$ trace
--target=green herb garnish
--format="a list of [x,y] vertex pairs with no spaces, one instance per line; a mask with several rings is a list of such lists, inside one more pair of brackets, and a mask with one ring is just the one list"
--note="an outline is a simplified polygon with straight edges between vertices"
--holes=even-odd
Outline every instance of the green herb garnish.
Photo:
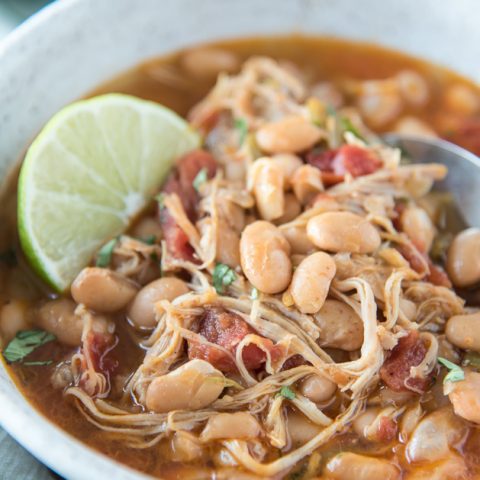
[[40,330],[31,330],[27,331],[18,332],[14,339],[12,339],[3,352],[3,355],[7,362],[12,363],[22,361],[27,356],[39,347],[56,339],[56,338],[53,334]]
[[257,288],[253,287],[250,294],[250,298],[253,300],[255,300],[259,298],[259,292]]
[[214,267],[213,278],[213,284],[215,289],[219,294],[223,293],[225,287],[229,285],[235,281],[236,275],[234,271],[227,265],[219,263]]
[[207,181],[208,177],[208,173],[207,168],[203,167],[197,174],[193,181],[193,186],[197,192],[198,192],[201,186]]
[[466,366],[470,366],[476,369],[480,369],[480,354],[473,352],[467,352],[463,360],[462,365]]
[[152,235],[146,237],[140,238],[138,239],[142,242],[148,245],[154,245],[156,241],[156,236],[152,234]]
[[449,373],[445,376],[444,380],[444,384],[448,382],[456,382],[464,380],[465,376],[464,372],[461,367],[446,359],[442,357],[438,357],[438,362],[444,366],[449,370]]
[[326,111],[329,116],[336,116],[337,114],[337,110],[332,106],[334,105],[328,104],[326,108]]
[[294,392],[287,386],[282,386],[278,394],[289,400],[293,400],[296,396]]
[[23,362],[23,365],[28,366],[47,366],[53,363],[53,361],[52,360],[48,360],[46,361],[39,361]]
[[246,121],[244,119],[240,118],[236,118],[234,121],[234,127],[239,133],[239,146],[242,146],[247,136],[248,132],[248,125]]
[[101,248],[98,252],[96,262],[97,267],[105,268],[110,264],[114,249],[117,242],[119,238],[116,238],[111,240],[101,247]]
[[350,118],[346,117],[341,117],[340,121],[341,123],[342,129],[346,132],[351,132],[354,136],[363,141],[367,143],[365,138],[362,136],[358,130],[353,124]]

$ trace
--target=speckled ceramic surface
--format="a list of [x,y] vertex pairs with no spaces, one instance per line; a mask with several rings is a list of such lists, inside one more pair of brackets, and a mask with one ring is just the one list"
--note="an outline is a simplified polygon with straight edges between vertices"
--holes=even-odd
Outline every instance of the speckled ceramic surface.
[[[333,35],[382,43],[446,65],[480,81],[480,30],[478,26],[478,0],[439,1],[435,0],[88,0],[61,0],[41,12],[19,28],[0,44],[0,179],[4,175],[48,118],[64,105],[84,94],[101,82],[145,59],[201,41],[254,34],[266,34],[296,32]],[[0,366],[0,424],[41,460],[67,478],[92,480],[110,478],[120,480],[146,478],[113,462],[83,446],[35,413],[17,391]]]

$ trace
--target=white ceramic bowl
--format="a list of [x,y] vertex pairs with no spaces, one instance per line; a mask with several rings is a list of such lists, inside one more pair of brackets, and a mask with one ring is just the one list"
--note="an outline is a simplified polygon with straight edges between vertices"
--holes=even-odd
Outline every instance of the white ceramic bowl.
[[[458,0],[454,2],[426,0],[226,0],[62,0],[43,10],[11,34],[0,46],[0,180],[48,118],[64,105],[78,98],[103,81],[144,60],[188,45],[220,38],[297,32],[332,35],[376,42],[408,52],[447,66],[475,79],[480,80],[478,10],[478,0]],[[0,424],[22,444],[43,462],[68,479],[97,479],[114,478],[118,480],[147,478],[114,462],[84,446],[37,414],[17,391],[4,369],[0,366]]]

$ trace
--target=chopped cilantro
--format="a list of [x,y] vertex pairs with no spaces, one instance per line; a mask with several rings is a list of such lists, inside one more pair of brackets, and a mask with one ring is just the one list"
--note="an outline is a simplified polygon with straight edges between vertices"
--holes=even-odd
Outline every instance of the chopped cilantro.
[[148,237],[139,238],[139,240],[148,245],[154,245],[156,241],[156,236],[152,234],[153,235],[146,236]]
[[239,146],[242,146],[247,136],[248,132],[248,125],[246,121],[244,119],[240,118],[236,118],[234,121],[234,125],[235,129],[239,132]]
[[362,136],[358,130],[353,124],[350,118],[346,117],[341,117],[340,121],[341,123],[342,129],[346,132],[351,132],[354,136],[363,141],[366,143],[366,139]]
[[445,376],[444,380],[444,384],[448,382],[456,382],[464,380],[465,376],[464,372],[461,367],[446,359],[442,357],[438,357],[438,362],[444,366],[449,370],[449,373]]
[[197,192],[198,192],[201,186],[207,181],[208,177],[208,173],[207,168],[203,167],[197,174],[193,181],[193,186]]
[[326,111],[329,116],[336,116],[337,114],[337,112],[335,108],[330,104],[328,104],[326,110]]
[[[3,355],[7,362],[12,363],[21,361],[36,349],[41,346],[56,339],[56,338],[53,334],[40,330],[31,330],[25,331],[18,332],[14,339],[12,339],[3,352]],[[38,362],[30,362],[32,364]]]
[[47,366],[53,363],[53,361],[52,360],[48,360],[46,361],[38,361],[24,362],[22,363],[26,366]]
[[118,240],[117,238],[111,240],[101,247],[101,248],[98,252],[96,262],[97,267],[105,268],[110,264],[114,249],[116,244]]
[[236,278],[235,272],[227,265],[219,263],[214,267],[213,278],[213,284],[216,291],[221,294],[224,290],[224,288],[234,282]]
[[282,386],[278,394],[289,400],[293,400],[296,396],[294,392],[287,386]]

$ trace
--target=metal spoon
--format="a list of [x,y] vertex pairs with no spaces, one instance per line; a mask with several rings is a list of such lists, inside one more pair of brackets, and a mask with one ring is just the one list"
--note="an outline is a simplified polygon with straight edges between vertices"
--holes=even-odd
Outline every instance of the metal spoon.
[[471,226],[480,227],[480,158],[474,154],[456,145],[442,139],[417,137],[393,134],[387,134],[382,137],[389,145],[400,148],[410,156],[415,163],[442,163],[448,168],[448,174],[445,180],[436,184],[436,190],[450,192],[453,196],[458,210],[457,214],[461,216],[465,226]]

